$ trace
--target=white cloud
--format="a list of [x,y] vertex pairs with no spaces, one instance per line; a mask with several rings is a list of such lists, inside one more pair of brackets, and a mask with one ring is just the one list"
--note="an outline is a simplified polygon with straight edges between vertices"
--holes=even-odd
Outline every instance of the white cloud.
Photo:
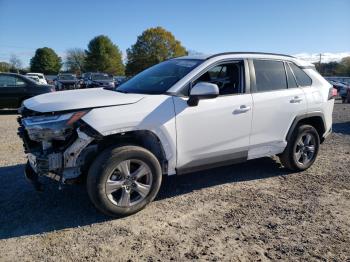
[[[350,56],[350,52],[345,52],[333,53],[325,52],[327,53],[322,53],[322,55],[321,59],[322,63],[326,63],[336,61],[334,62],[338,62],[343,58],[349,56]],[[320,57],[320,53],[301,53],[293,55],[298,58],[312,63],[319,62]]]

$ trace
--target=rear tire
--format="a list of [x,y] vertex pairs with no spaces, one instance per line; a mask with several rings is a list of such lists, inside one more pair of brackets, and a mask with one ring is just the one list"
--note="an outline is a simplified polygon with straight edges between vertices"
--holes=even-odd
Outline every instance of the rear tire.
[[313,126],[309,125],[298,125],[295,129],[283,153],[279,156],[280,160],[284,167],[294,171],[302,171],[308,169],[314,162],[317,156],[319,148],[320,143],[320,139],[317,130]]
[[161,184],[162,174],[161,167],[158,160],[150,151],[138,146],[122,146],[118,147],[114,147],[104,150],[95,160],[92,164],[89,170],[87,180],[87,189],[90,199],[97,209],[109,216],[116,217],[131,215],[141,210],[155,198],[159,190]]

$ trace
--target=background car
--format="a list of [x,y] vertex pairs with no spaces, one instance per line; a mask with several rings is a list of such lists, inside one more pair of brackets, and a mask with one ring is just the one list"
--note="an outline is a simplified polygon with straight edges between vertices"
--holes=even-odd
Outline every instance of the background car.
[[103,73],[91,73],[91,75],[90,75],[86,85],[86,88],[103,87],[114,88],[115,86],[114,80],[113,76]]
[[86,88],[87,86],[88,81],[91,74],[91,72],[85,72],[87,73],[83,73],[81,76],[82,81],[81,82],[81,88]]
[[350,85],[348,83],[344,82],[337,81],[331,80],[329,80],[329,81],[338,92],[338,93],[341,98],[343,103],[345,103],[348,99],[348,95],[350,91]]
[[40,78],[38,76],[34,75],[26,75],[26,77],[33,80],[39,84],[42,84],[40,82]]
[[65,73],[66,74],[61,74],[57,75],[57,77],[55,81],[56,90],[67,90],[76,89],[80,88],[80,81],[76,76],[75,74],[71,74]]
[[37,76],[39,79],[39,83],[42,84],[46,85],[48,84],[46,79],[44,75],[45,74],[39,73],[27,73],[26,76]]
[[128,78],[124,76],[115,76],[114,79],[115,87],[116,87],[125,82],[125,80],[126,82]]
[[0,108],[16,108],[20,107],[22,102],[26,99],[41,94],[55,91],[54,87],[50,85],[39,84],[33,80],[25,76],[19,74],[7,73],[0,73]]

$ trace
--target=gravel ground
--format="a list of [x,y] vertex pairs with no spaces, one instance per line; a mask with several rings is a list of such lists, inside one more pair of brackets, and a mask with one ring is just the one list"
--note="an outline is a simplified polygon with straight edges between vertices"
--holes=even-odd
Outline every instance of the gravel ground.
[[89,202],[84,186],[68,186],[59,192],[54,182],[46,181],[45,191],[41,193],[35,192],[22,176],[23,164],[25,160],[20,141],[16,135],[16,114],[0,113],[0,261],[94,261],[139,260],[154,261],[175,260],[180,261],[197,259],[210,261],[221,260],[264,261],[281,259],[292,261],[299,260],[350,261],[350,104],[343,105],[336,103],[334,113],[334,132],[322,146],[317,161],[309,170],[299,173],[290,173],[279,165],[276,159],[267,158],[250,161],[246,163],[183,176],[167,178],[164,182],[159,197],[144,210],[130,217],[112,220],[98,213]]

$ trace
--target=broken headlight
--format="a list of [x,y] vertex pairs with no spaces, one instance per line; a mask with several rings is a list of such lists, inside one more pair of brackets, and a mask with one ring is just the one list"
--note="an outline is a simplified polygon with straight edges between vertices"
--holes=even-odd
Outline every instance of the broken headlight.
[[38,116],[28,117],[23,119],[22,122],[27,132],[30,139],[38,142],[42,141],[61,140],[65,140],[72,132],[73,128],[73,124],[77,121],[87,113],[87,111],[79,111],[77,112],[64,114],[60,115]]

